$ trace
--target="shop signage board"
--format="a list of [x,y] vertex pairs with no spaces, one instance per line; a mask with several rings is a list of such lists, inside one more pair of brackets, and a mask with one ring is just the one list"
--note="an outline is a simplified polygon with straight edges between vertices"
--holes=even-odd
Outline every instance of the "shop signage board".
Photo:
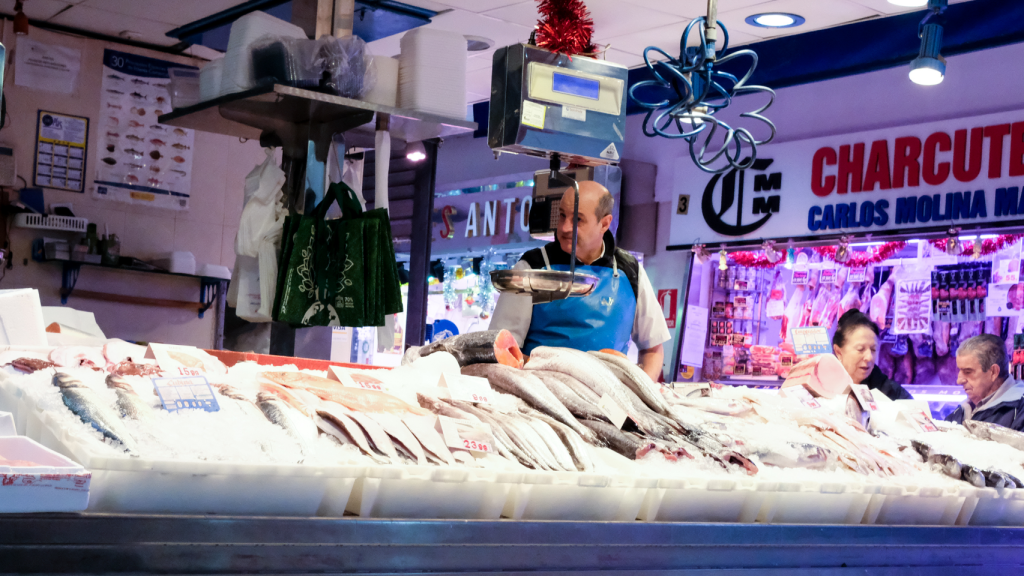
[[100,129],[97,141],[93,195],[97,198],[177,210],[188,210],[191,191],[194,136],[193,130],[159,124],[156,118],[171,111],[170,95],[168,91],[169,68],[197,69],[195,67],[108,49],[104,50],[100,102]]
[[513,248],[520,245],[524,250],[543,243],[532,238],[529,233],[529,211],[532,205],[532,187],[523,187],[449,196],[439,196],[435,198],[433,217],[432,251],[434,255]]
[[685,214],[673,213],[669,248],[686,249],[696,243],[714,245],[726,242],[759,243],[764,239],[876,234],[887,232],[944,231],[951,227],[998,226],[1024,223],[1024,204],[1020,188],[1024,186],[1024,111],[1015,111],[764,146],[758,149],[757,158],[749,169],[714,175],[701,172],[687,156],[678,158],[675,167],[675,195],[690,195],[691,209]]

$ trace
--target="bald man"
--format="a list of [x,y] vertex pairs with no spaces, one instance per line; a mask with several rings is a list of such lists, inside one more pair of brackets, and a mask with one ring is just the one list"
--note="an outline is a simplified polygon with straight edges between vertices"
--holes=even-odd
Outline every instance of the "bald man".
[[[489,329],[507,329],[514,334],[526,355],[539,346],[569,347],[585,351],[611,349],[626,353],[632,339],[639,349],[639,366],[656,381],[661,377],[664,359],[663,345],[671,337],[660,306],[645,272],[637,260],[627,252],[616,247],[610,231],[614,199],[607,189],[596,182],[580,182],[580,196],[576,270],[598,276],[600,280],[593,292],[587,296],[534,305],[530,296],[506,294],[499,298]],[[572,245],[573,188],[569,188],[562,196],[556,242],[525,252],[515,269],[548,269],[569,271]]]

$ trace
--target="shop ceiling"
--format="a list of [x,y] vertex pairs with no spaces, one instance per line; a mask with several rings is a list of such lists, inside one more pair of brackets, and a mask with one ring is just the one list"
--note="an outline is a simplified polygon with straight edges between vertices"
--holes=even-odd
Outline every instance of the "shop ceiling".
[[[166,35],[171,31],[232,9],[258,4],[279,16],[289,13],[286,3],[270,0],[130,0],[24,0],[24,10],[35,24],[82,31],[157,46],[183,48],[181,40]],[[729,30],[731,45],[736,46],[922,10],[897,6],[886,0],[719,0],[719,18]],[[634,68],[643,64],[643,49],[651,44],[674,52],[685,24],[704,13],[707,0],[586,0],[595,23],[595,43],[608,46],[606,59]],[[424,26],[490,38],[499,47],[526,40],[537,19],[536,0],[403,0],[404,5],[424,10],[421,14],[435,13]],[[492,49],[470,55],[467,82],[468,102],[488,100]],[[748,16],[766,12],[796,13],[807,20],[802,25],[791,28],[759,28],[745,22]],[[395,55],[399,52],[399,33],[370,42],[374,54]],[[13,14],[15,0],[0,0],[0,13]],[[387,3],[369,0],[363,4]],[[951,0],[952,5],[969,0]],[[907,32],[913,38],[914,29]]]

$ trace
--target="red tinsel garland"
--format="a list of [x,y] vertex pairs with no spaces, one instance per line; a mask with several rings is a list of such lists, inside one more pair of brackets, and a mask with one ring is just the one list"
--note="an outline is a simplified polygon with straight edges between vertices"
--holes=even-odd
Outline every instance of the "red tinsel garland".
[[[988,239],[981,241],[981,250],[980,255],[985,256],[990,255],[1024,238],[1024,234],[1008,234],[1001,235],[994,239]],[[961,243],[961,252],[957,255],[966,255],[973,254],[974,248],[974,242],[980,241],[980,238],[969,244]],[[936,249],[945,252],[946,248],[947,239],[935,239],[928,242]]]
[[589,54],[596,52],[596,47],[592,44],[593,21],[587,8],[582,0],[538,0],[538,10],[541,16],[536,32],[536,45],[552,52],[564,53],[568,55]]
[[[890,258],[907,246],[906,241],[897,241],[883,244],[868,252],[852,253],[850,259],[842,264],[848,267],[854,267],[865,266],[872,263],[880,263]],[[782,257],[775,263],[770,262],[764,252],[737,252],[729,255],[738,266],[757,268],[772,268],[783,264],[786,260]],[[834,261],[837,248],[833,246],[812,248],[823,258]]]

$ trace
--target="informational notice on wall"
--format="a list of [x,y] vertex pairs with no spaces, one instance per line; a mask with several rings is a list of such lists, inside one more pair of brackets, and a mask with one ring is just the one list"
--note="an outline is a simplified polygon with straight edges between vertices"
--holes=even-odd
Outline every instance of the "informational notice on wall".
[[40,110],[37,115],[37,134],[34,164],[34,182],[36,186],[83,193],[83,174],[85,169],[89,119],[83,117],[73,116]]
[[75,91],[81,66],[81,52],[77,49],[41,43],[24,36],[18,36],[14,58],[15,80],[16,85],[32,89],[65,94],[70,94]]
[[680,364],[699,368],[703,366],[708,326],[708,308],[696,305],[688,305],[683,334],[683,342],[680,357]]
[[99,115],[100,128],[96,151],[99,161],[95,163],[94,194],[97,198],[178,210],[188,210],[191,192],[194,136],[193,130],[159,124],[156,118],[171,111],[168,70],[172,68],[196,68],[166,61],[105,49]]

